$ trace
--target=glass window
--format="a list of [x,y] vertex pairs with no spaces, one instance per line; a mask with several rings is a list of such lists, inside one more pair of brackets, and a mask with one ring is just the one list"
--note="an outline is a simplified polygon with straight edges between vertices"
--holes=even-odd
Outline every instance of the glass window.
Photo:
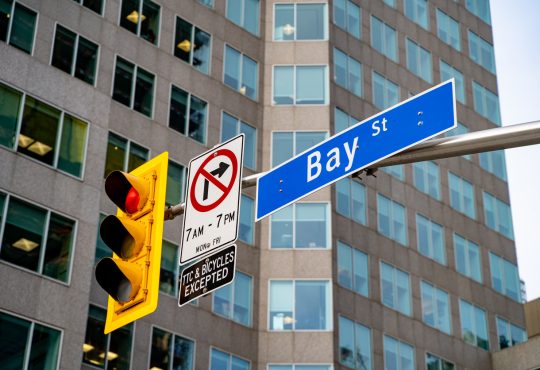
[[94,86],[97,64],[98,45],[80,36],[57,24],[53,50],[51,64],[67,73],[76,77]]
[[281,249],[282,248],[329,248],[331,243],[329,203],[294,203],[282,209],[271,216],[271,248]]
[[465,90],[464,78],[462,73],[458,70],[446,63],[441,59],[440,62],[440,75],[441,81],[445,81],[454,78],[455,80],[455,85],[456,97],[458,101],[464,104],[466,103]]
[[513,324],[506,320],[496,316],[497,334],[499,341],[499,349],[507,348],[523,342],[527,341],[527,332],[522,328],[518,326]]
[[473,32],[469,30],[468,32],[469,40],[469,54],[471,59],[476,63],[483,67],[489,71],[494,74],[496,73],[495,68],[495,61],[493,45],[489,43]]
[[210,370],[250,370],[251,367],[249,362],[238,357],[225,352],[219,350],[215,348],[211,348]]
[[388,264],[382,262],[380,263],[381,289],[381,300],[384,305],[411,317],[411,294],[409,274]]
[[473,219],[476,219],[474,190],[473,185],[469,182],[460,177],[450,172],[448,174],[449,183],[450,199],[450,203],[451,207],[460,212]]
[[439,357],[429,353],[426,353],[426,369],[429,370],[455,370],[455,366],[454,364],[443,359]]
[[367,327],[361,324],[348,319],[342,316],[339,316],[339,360],[342,365],[355,369],[362,369],[364,370],[371,369],[371,330]]
[[208,105],[205,101],[171,84],[171,94],[169,118],[169,127],[178,132],[204,144],[206,140]]
[[274,4],[275,19],[274,24],[274,40],[279,41],[320,40],[327,39],[327,21],[326,4],[318,4]]
[[130,366],[133,336],[133,323],[126,325],[106,335],[104,333],[106,314],[106,310],[92,305],[90,305],[88,315],[85,339],[83,346],[83,363],[104,369],[111,370],[115,369],[120,370],[129,370]]
[[223,142],[242,133],[245,135],[244,152],[244,156],[243,160],[244,166],[254,170],[256,169],[257,139],[257,129],[251,125],[246,123],[235,117],[225,112],[222,112],[221,131],[221,141]]
[[352,290],[366,297],[369,295],[369,285],[368,281],[369,277],[368,258],[367,254],[344,243],[337,241],[338,251],[338,283],[344,287]]
[[[446,132],[445,135],[447,137],[451,137],[453,136],[465,134],[469,132],[469,129],[463,124],[459,122],[458,121],[457,127],[451,130]],[[471,155],[465,155],[461,157],[471,161]]]
[[36,27],[37,19],[37,13],[19,3],[8,0],[4,0],[0,2],[0,40],[5,42],[29,54],[32,53]]
[[253,245],[254,243],[254,234],[255,230],[254,215],[254,200],[249,197],[242,194],[240,206],[240,219],[239,232],[238,239],[248,244]]
[[145,163],[149,158],[149,150],[131,141],[109,131],[104,177],[106,177],[114,170],[118,170],[126,172],[130,172],[132,170]]
[[331,290],[330,282],[326,280],[322,281],[316,280],[270,280],[269,329],[274,331],[293,330],[331,330],[332,325]]
[[113,99],[149,117],[152,117],[153,105],[154,83],[155,76],[139,67],[118,56],[117,55],[113,91]]
[[272,168],[299,154],[319,143],[323,141],[327,138],[328,134],[326,131],[290,131],[286,132],[274,131],[272,134]]
[[513,231],[513,225],[510,205],[493,196],[489,193],[483,191],[484,213],[484,217],[485,223],[489,228],[498,232],[508,238],[513,240],[514,236]]
[[414,186],[419,190],[425,193],[438,200],[440,200],[440,175],[439,166],[435,162],[429,161],[425,161],[423,162],[417,162],[413,163],[413,178]]
[[482,282],[481,263],[481,258],[479,248],[477,244],[454,233],[453,237],[455,258],[456,268],[458,272],[475,280],[480,283]]
[[211,35],[179,17],[176,17],[176,27],[174,47],[174,55],[203,73],[208,74],[211,60]]
[[378,231],[383,235],[407,247],[407,229],[406,210],[404,206],[380,194],[377,194],[378,224]]
[[521,295],[519,275],[517,266],[509,261],[491,252],[489,254],[490,259],[491,279],[492,287],[498,292],[509,297],[517,302],[521,303]]
[[373,104],[378,108],[382,110],[394,105],[397,104],[400,98],[399,87],[398,85],[387,79],[383,76],[373,71],[372,80],[372,84]]
[[507,174],[506,167],[505,154],[504,150],[497,150],[499,151],[485,152],[479,153],[480,166],[485,170],[493,174],[503,181],[507,181]]
[[[0,84],[0,144],[24,154],[48,165],[52,166],[75,176],[81,177],[86,149],[88,124],[70,115],[29,96],[21,93],[4,85]],[[17,123],[20,119],[21,123],[18,131]]]
[[397,46],[397,37],[396,30],[388,25],[377,18],[371,15],[371,43],[372,47],[390,59],[396,62],[398,61]]
[[1,240],[0,259],[21,267],[31,270],[57,280],[68,282],[69,278],[71,257],[75,235],[75,221],[13,197],[3,198],[0,209],[3,210],[3,202],[7,208],[6,217],[2,220],[3,224]]
[[334,132],[337,133],[359,122],[359,120],[348,114],[342,110],[336,107],[335,106],[334,113]]
[[336,211],[340,214],[353,220],[361,224],[365,225],[367,224],[366,195],[366,190],[364,185],[348,177],[336,182]]
[[181,204],[184,200],[185,167],[184,166],[176,163],[169,159],[168,166],[167,178],[166,197],[166,206]]
[[358,96],[362,96],[362,66],[357,60],[349,56],[338,49],[334,47],[334,79],[337,84]]
[[384,0],[384,3],[391,7],[395,8],[396,6],[396,0]]
[[333,20],[335,25],[346,31],[350,34],[356,38],[360,39],[361,33],[361,10],[359,6],[349,0],[335,0],[333,7]]
[[490,10],[489,0],[465,0],[465,5],[467,9],[488,24],[491,25],[491,21]]
[[462,299],[459,300],[460,306],[461,327],[462,333],[462,339],[467,343],[489,351],[489,341],[486,317],[486,311]]
[[52,370],[57,369],[60,352],[61,339],[62,335],[60,331],[49,327],[1,312],[0,313],[0,359],[5,369],[20,369],[24,370],[35,369],[39,369]]
[[151,349],[149,369],[176,370],[189,370],[193,369],[194,355],[194,347],[195,345],[193,341],[153,326],[152,331],[152,345]]
[[253,34],[257,36],[259,35],[259,16],[260,0],[227,0],[226,16],[229,20]]
[[160,6],[157,4],[149,0],[123,0],[122,5],[120,19],[120,26],[155,45],[157,46],[158,42],[160,19]]
[[178,274],[178,252],[179,246],[163,239],[161,257],[160,278],[160,285],[159,290],[164,293],[173,296],[177,296],[179,275]]
[[100,15],[102,15],[103,7],[104,0],[73,0]]
[[444,234],[444,230],[442,226],[426,218],[419,214],[416,214],[417,247],[419,252],[423,255],[434,260],[442,265],[446,265],[445,249]]
[[449,298],[448,293],[422,280],[421,285],[422,317],[425,323],[430,326],[448,334],[451,334],[451,322]]
[[258,100],[258,63],[254,60],[227,45],[225,47],[224,78],[223,82],[228,86],[253,100]]
[[106,215],[100,212],[97,228],[96,246],[95,255],[95,261],[94,265],[103,258],[107,257],[111,257],[112,255],[111,249],[108,247],[102,239],[100,233],[100,226]]
[[439,38],[446,43],[454,48],[459,51],[461,50],[460,35],[459,23],[451,17],[446,14],[439,9],[438,8],[436,12],[437,22],[437,33]]
[[429,29],[429,19],[428,0],[404,0],[404,11],[406,16],[413,21],[425,29]]
[[252,277],[239,271],[236,271],[235,277],[232,283],[220,288],[213,293],[213,312],[219,315],[244,325],[247,326],[251,326],[252,288]]
[[384,335],[383,345],[384,347],[384,370],[412,370],[415,368],[414,361],[414,347],[408,344],[387,335]]
[[294,104],[299,105],[328,104],[328,98],[327,66],[310,65],[308,66],[274,66],[273,103],[276,105],[290,105]]
[[499,97],[492,92],[481,85],[473,81],[473,91],[474,109],[477,113],[486,118],[496,125],[500,127],[501,123],[499,101]]
[[394,166],[390,166],[382,167],[381,170],[396,178],[401,181],[405,180],[404,170],[404,166],[402,165],[392,165]]
[[432,83],[432,70],[431,53],[427,50],[417,44],[409,39],[408,38],[406,42],[407,52],[407,68],[412,72],[428,82]]
[[213,8],[214,4],[214,0],[198,0],[198,2],[210,8]]

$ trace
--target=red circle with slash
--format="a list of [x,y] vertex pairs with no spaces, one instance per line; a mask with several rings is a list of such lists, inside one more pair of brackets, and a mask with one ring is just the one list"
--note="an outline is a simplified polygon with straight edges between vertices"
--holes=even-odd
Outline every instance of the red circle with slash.
[[[190,191],[190,199],[193,206],[198,212],[207,212],[215,208],[223,202],[232,189],[238,173],[238,161],[234,153],[228,149],[219,149],[205,159],[195,174]],[[232,175],[229,184],[225,185],[219,181],[216,177],[204,168],[211,161],[219,156],[225,156],[232,162]],[[195,193],[195,185],[199,179],[199,175],[203,177],[215,186],[220,189],[223,193],[217,200],[210,204],[206,205],[200,203],[197,199]]]

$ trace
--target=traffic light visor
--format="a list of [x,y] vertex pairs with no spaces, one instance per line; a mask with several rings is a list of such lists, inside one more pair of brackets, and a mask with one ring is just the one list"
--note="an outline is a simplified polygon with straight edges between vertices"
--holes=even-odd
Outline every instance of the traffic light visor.
[[99,261],[96,267],[95,275],[98,282],[105,291],[116,301],[124,303],[133,299],[137,294],[141,285],[142,275],[142,270],[138,265],[106,257]]
[[123,259],[127,259],[137,255],[140,251],[144,243],[145,235],[145,226],[139,222],[125,218],[120,219],[117,216],[109,215],[102,222],[100,228],[100,235],[105,244],[117,255]]
[[[119,208],[125,213],[132,214],[143,208],[148,198],[148,195],[150,191],[148,183],[143,178],[117,170],[110,173],[105,180],[105,190],[107,195],[115,204]],[[138,196],[138,202],[134,205],[130,205],[134,195],[133,188]]]

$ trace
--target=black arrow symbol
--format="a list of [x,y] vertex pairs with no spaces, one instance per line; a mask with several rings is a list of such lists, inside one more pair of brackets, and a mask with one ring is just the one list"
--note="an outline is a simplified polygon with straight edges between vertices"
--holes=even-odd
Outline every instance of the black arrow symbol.
[[[220,162],[218,167],[210,172],[210,174],[218,177],[219,178],[223,175],[230,166],[230,165],[224,162]],[[207,199],[208,197],[209,180],[205,178],[204,182],[203,195],[203,201]]]

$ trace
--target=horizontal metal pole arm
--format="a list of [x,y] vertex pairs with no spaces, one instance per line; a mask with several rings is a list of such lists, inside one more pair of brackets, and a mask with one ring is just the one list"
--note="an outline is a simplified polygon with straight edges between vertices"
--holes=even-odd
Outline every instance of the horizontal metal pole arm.
[[[532,122],[500,127],[437,139],[428,140],[417,145],[412,148],[378,162],[375,166],[356,172],[351,176],[358,176],[365,172],[372,173],[378,168],[395,165],[439,159],[517,147],[540,144],[540,120]],[[171,220],[184,212],[184,204],[172,205],[165,210],[165,220]],[[242,178],[242,189],[257,185],[257,179],[267,172],[262,172]]]
[[532,122],[495,128],[448,137],[426,141],[417,145],[412,148],[378,162],[371,168],[376,168],[395,165],[453,157],[464,155],[538,144],[540,144],[540,121],[534,121]]

